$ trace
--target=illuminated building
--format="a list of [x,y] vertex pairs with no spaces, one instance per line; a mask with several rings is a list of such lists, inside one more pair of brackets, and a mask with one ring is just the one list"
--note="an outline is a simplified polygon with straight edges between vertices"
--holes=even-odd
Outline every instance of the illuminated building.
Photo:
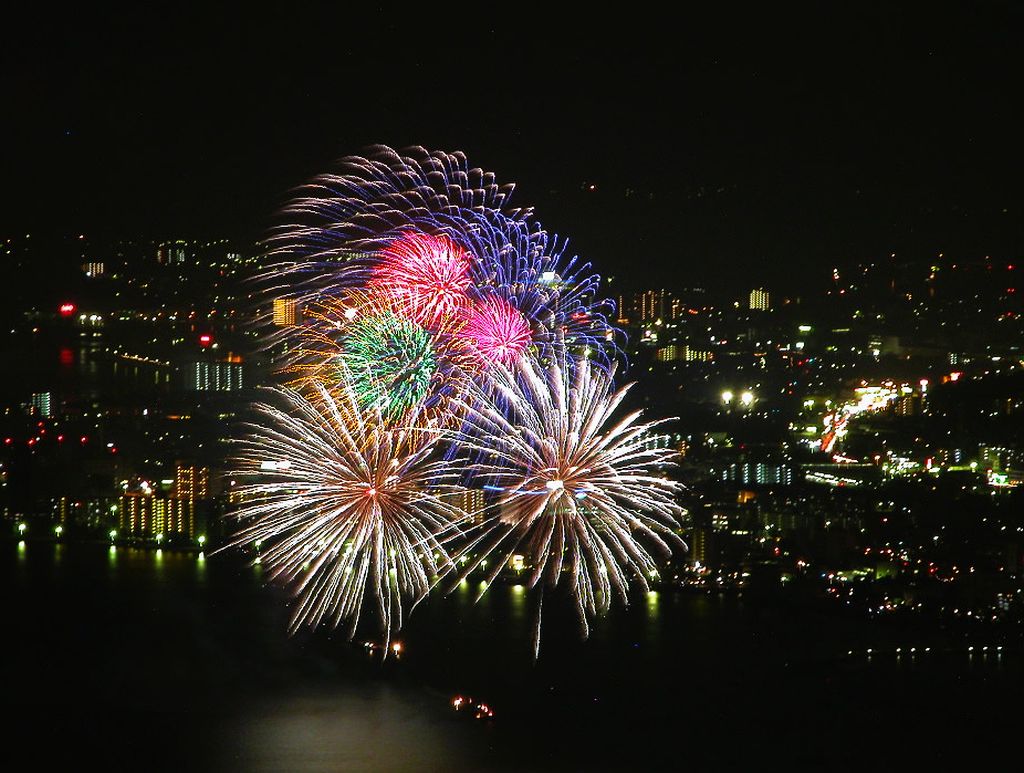
[[209,469],[204,466],[198,466],[191,464],[177,463],[176,470],[174,497],[182,499],[205,499],[209,497]]
[[657,349],[655,355],[657,360],[664,362],[673,361],[680,359],[680,353],[679,348],[675,345],[671,345]]
[[187,255],[186,250],[188,243],[178,239],[177,241],[161,243],[158,247],[157,252],[157,262],[164,265],[185,264]]
[[686,305],[681,299],[673,297],[669,292],[663,289],[643,291],[630,297],[619,295],[617,320],[619,324],[627,325],[631,322],[646,323],[653,323],[658,321],[677,320],[686,313]]
[[687,345],[680,347],[673,344],[656,349],[655,356],[658,361],[667,362],[673,361],[702,362],[714,360],[714,354],[708,350],[695,349]]
[[103,262],[97,261],[91,261],[83,264],[82,269],[87,277],[98,277],[105,274],[105,266]]
[[456,491],[446,494],[441,498],[470,516],[470,523],[478,524],[483,522],[485,502],[483,490],[471,488],[458,487]]
[[195,533],[195,510],[194,501],[190,499],[166,498],[143,494],[124,494],[120,499],[118,526],[118,531],[126,536],[148,538],[161,534],[167,536],[177,535],[188,537]]
[[770,310],[770,295],[768,291],[763,288],[755,288],[749,292],[749,307],[751,310],[764,311]]
[[694,349],[688,345],[683,347],[683,354],[682,359],[688,362],[701,361],[710,361],[714,359],[714,354],[710,351],[706,350]]
[[243,389],[243,366],[240,362],[222,361],[198,361],[188,364],[186,371],[186,388],[198,391],[231,391]]
[[781,485],[788,486],[793,484],[793,471],[788,465],[764,462],[746,462],[733,463],[724,468],[721,472],[721,481],[748,485]]
[[297,325],[299,321],[298,302],[294,299],[275,299],[273,302],[273,324],[277,326],[292,326]]
[[45,418],[52,417],[52,396],[50,392],[43,392],[41,393],[33,393],[31,399],[32,406],[36,414]]
[[665,317],[665,309],[667,297],[666,290],[649,290],[640,294],[638,303],[639,319],[642,322],[652,322]]
[[65,496],[61,496],[53,500],[53,515],[57,523],[61,525],[66,525],[69,521],[69,499]]
[[921,397],[917,394],[903,394],[894,401],[894,409],[897,416],[912,416],[921,413]]

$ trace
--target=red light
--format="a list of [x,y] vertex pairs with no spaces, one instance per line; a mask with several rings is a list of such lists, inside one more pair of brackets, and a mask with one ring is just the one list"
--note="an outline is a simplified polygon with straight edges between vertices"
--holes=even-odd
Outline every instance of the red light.
[[208,334],[201,334],[199,337],[199,342],[201,346],[206,347],[210,346],[213,340],[212,335]]
[[64,438],[64,434],[63,436],[62,434],[57,436],[57,441],[59,442],[63,442]]
[[87,436],[82,436],[80,439],[80,443],[82,444],[86,444],[88,441],[88,440]]
[[70,302],[66,302],[60,305],[59,310],[60,314],[65,317],[69,317],[74,314],[77,309],[76,305]]
[[8,437],[9,438],[5,438],[5,445],[8,445],[12,444],[13,440],[12,438]]

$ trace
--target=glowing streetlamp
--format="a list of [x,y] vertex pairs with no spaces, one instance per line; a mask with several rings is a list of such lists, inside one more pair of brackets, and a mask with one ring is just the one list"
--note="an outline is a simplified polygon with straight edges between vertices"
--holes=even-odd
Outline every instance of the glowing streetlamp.
[[744,391],[740,397],[740,401],[743,406],[748,407],[754,402],[754,396],[752,392],[748,391]]
[[727,405],[731,404],[732,400],[733,400],[734,396],[732,392],[728,390],[722,392],[721,397],[723,403]]

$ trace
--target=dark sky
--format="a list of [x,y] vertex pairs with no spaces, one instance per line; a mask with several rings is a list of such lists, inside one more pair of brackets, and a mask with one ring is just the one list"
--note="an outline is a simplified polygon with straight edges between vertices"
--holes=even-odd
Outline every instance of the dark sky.
[[519,184],[519,204],[535,203],[541,221],[563,234],[604,273],[650,277],[648,284],[696,283],[745,277],[782,285],[796,273],[890,253],[1021,256],[1024,240],[1021,54],[1022,12],[1011,2],[903,5],[871,2],[752,15],[743,3],[704,13],[619,4],[614,18],[590,6],[571,19],[502,3],[485,15],[438,3],[414,16],[389,6],[322,16],[305,7],[274,15],[178,16],[173,7],[101,17],[88,9],[11,20],[2,31],[2,234],[32,229],[162,237],[259,235],[290,188],[372,142],[465,150],[471,161]]

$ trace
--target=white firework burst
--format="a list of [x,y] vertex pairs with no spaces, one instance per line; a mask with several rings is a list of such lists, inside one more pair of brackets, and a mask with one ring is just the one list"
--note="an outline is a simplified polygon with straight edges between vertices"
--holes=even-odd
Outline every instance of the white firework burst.
[[350,386],[329,390],[312,383],[303,393],[286,387],[272,390],[279,406],[266,401],[255,406],[262,421],[249,427],[241,446],[239,473],[257,477],[240,490],[247,503],[235,513],[242,525],[233,544],[261,543],[261,563],[269,569],[271,577],[291,587],[297,598],[291,627],[347,624],[350,639],[367,600],[379,615],[379,627],[386,638],[401,627],[403,602],[414,603],[427,594],[437,573],[451,566],[441,541],[465,514],[448,501],[454,475],[434,453],[439,431],[429,426],[387,427],[377,407],[365,407]]
[[[612,373],[566,356],[544,365],[534,357],[523,357],[511,368],[495,365],[486,381],[463,406],[468,416],[460,443],[480,456],[470,468],[477,481],[498,494],[491,513],[456,559],[467,558],[460,577],[489,561],[488,584],[504,569],[513,554],[521,553],[532,566],[529,586],[555,586],[564,580],[570,586],[586,636],[589,618],[607,610],[614,595],[627,604],[631,583],[648,590],[648,580],[657,570],[657,558],[668,559],[673,548],[686,549],[676,532],[682,509],[675,500],[681,485],[663,475],[676,452],[656,446],[653,430],[663,422],[642,422],[639,409],[613,419],[631,385],[615,390]],[[534,647],[539,648],[540,619],[538,606]]]

